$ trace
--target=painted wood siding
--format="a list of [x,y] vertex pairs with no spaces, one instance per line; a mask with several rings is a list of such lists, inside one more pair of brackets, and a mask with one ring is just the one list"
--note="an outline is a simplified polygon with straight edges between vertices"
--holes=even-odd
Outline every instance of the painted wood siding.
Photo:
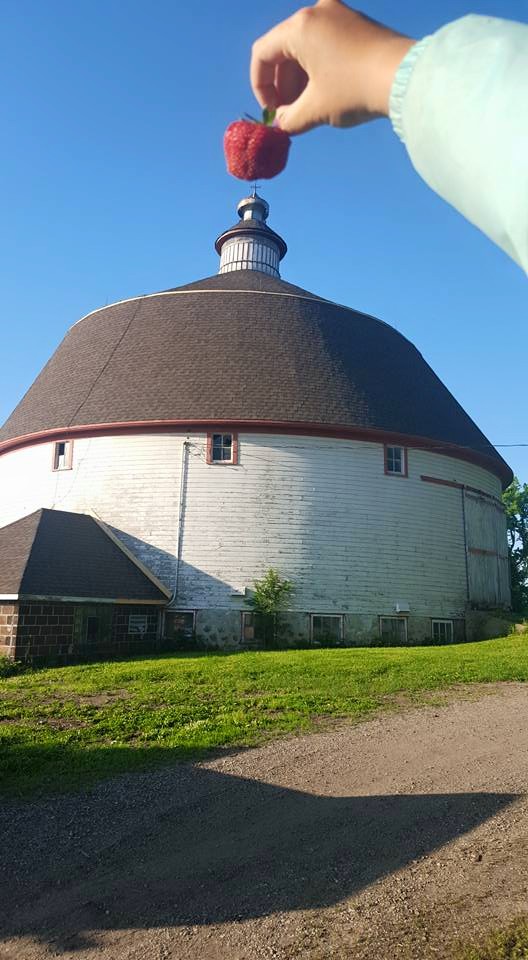
[[[393,612],[396,601],[408,601],[414,614],[453,616],[462,614],[466,599],[464,536],[460,491],[421,482],[420,473],[434,473],[440,456],[409,452],[409,478],[385,476],[382,445],[337,440],[241,435],[239,467],[206,466],[202,441],[194,441],[191,451],[193,461],[185,508],[180,598],[183,605],[224,606],[229,602],[224,582],[241,591],[272,565],[296,583],[291,609],[324,612]],[[466,480],[475,479],[470,469],[463,471]]]
[[142,436],[101,437],[74,440],[72,470],[52,471],[53,444],[43,444],[11,452],[0,458],[0,488],[2,492],[0,508],[0,525],[4,525],[41,507],[87,513],[111,525],[128,546],[172,589],[174,579],[182,437],[150,434]]
[[[240,434],[238,466],[206,464],[206,436],[189,436],[186,452],[177,606],[193,608],[243,608],[242,598],[235,598],[271,565],[295,582],[292,610],[319,612],[392,613],[397,600],[407,602],[415,616],[455,617],[463,614],[468,597],[462,490],[421,481],[422,474],[476,487],[496,497],[500,495],[500,481],[483,469],[439,454],[409,449],[409,478],[385,475],[383,445],[323,438]],[[109,523],[135,552],[172,590],[176,581],[183,434],[151,434],[142,436],[97,437],[75,441],[72,470],[52,472],[52,444],[14,451],[0,458],[2,525],[43,506],[90,513]],[[476,516],[488,510],[477,499]],[[495,533],[499,546],[502,535],[498,527]]]

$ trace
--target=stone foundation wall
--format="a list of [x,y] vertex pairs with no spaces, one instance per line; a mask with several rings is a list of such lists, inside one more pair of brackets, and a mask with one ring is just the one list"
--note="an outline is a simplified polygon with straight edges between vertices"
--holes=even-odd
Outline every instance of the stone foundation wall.
[[[46,662],[64,663],[146,653],[180,646],[162,638],[160,609],[151,605],[83,604],[37,601],[0,604],[0,655],[33,663]],[[185,647],[238,650],[265,645],[257,640],[247,644],[242,639],[241,610],[210,609],[196,611],[194,638],[185,641]],[[511,627],[509,618],[498,611],[468,611],[465,619],[453,617],[453,642],[480,640],[509,634]],[[380,636],[378,616],[344,614],[342,646],[387,646]],[[310,617],[308,613],[288,612],[280,615],[277,633],[278,645],[282,647],[306,646],[310,644]],[[408,616],[407,621],[407,645],[432,645],[431,618]]]
[[512,619],[507,614],[500,611],[492,611],[474,610],[467,613],[466,618],[467,638],[471,641],[476,641],[505,636],[512,632]]
[[[194,644],[198,647],[213,649],[243,649],[247,647],[262,646],[258,642],[246,643],[242,640],[241,610],[210,609],[196,611]],[[344,613],[342,646],[377,646],[382,644],[379,626],[379,616]],[[310,617],[309,613],[293,612],[286,612],[279,615],[277,634],[278,644],[284,647],[306,646],[311,643],[310,630]],[[407,616],[407,638],[406,645],[432,645],[432,618]],[[438,619],[451,619],[453,624],[453,642],[457,643],[466,641],[466,623],[464,617],[450,618],[441,617]],[[247,613],[252,608],[246,607]],[[389,617],[395,614],[384,614]]]

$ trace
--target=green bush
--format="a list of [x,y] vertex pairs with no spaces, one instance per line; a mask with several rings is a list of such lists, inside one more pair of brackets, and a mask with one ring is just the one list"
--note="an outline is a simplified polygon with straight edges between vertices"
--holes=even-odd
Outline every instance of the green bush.
[[0,656],[0,678],[8,677],[23,672],[29,668],[20,661],[17,661],[5,656]]
[[528,960],[528,919],[523,917],[514,921],[505,928],[491,933],[486,940],[479,945],[474,945],[462,948],[457,955],[457,960]]

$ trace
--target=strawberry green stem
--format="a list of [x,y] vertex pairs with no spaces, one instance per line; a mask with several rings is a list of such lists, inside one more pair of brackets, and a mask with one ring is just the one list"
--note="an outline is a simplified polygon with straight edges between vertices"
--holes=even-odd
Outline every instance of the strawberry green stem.
[[248,113],[244,113],[244,117],[253,122],[259,124],[263,124],[268,126],[272,126],[275,118],[276,112],[275,110],[272,110],[266,107],[262,112],[262,120],[258,120],[254,117]]

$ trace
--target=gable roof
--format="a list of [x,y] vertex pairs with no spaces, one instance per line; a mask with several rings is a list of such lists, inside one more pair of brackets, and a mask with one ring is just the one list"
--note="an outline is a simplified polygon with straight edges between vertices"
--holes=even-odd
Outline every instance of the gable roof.
[[509,467],[411,343],[391,326],[373,317],[323,299],[282,280],[254,270],[239,270],[210,277],[175,289],[125,301],[99,309],[74,325],[3,427],[0,436],[6,450],[20,438],[68,428],[111,424],[215,421],[306,424],[376,431],[432,441],[457,447],[481,458],[482,465],[498,474],[506,485],[512,477]]
[[74,598],[167,603],[169,592],[162,589],[119,547],[115,541],[93,517],[64,511],[41,509],[0,529],[0,595]]

